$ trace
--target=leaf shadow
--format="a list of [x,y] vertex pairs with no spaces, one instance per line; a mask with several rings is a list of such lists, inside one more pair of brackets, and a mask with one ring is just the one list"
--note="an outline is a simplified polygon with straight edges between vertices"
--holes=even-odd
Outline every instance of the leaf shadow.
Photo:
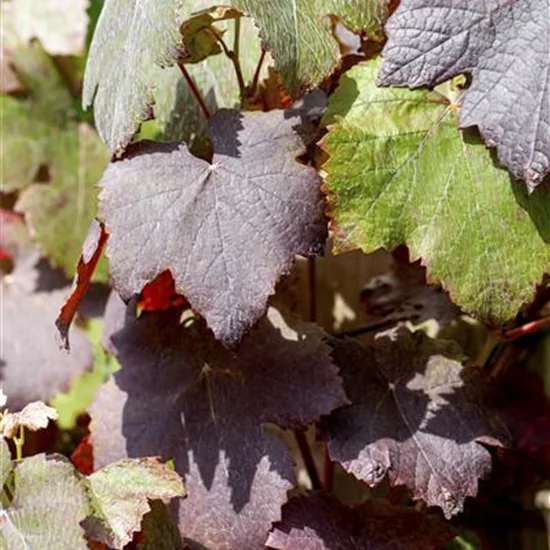
[[239,133],[244,135],[243,114],[241,111],[232,109],[220,109],[209,119],[209,134],[213,147],[214,154],[227,156],[235,158],[241,158],[240,148],[243,144],[239,138]]
[[510,183],[517,203],[528,214],[542,239],[545,243],[550,244],[550,175],[543,180],[531,194],[528,193],[524,182],[516,182],[511,179]]
[[[123,326],[110,336],[122,368],[113,375],[116,385],[127,395],[122,414],[122,433],[125,441],[126,453],[129,457],[160,456],[164,459],[174,459],[176,469],[186,480],[188,492],[196,498],[207,500],[209,491],[220,494],[229,491],[231,505],[237,514],[248,504],[253,484],[257,481],[261,462],[263,476],[275,474],[291,483],[292,467],[285,445],[275,437],[264,432],[262,426],[264,420],[258,410],[262,401],[250,400],[243,377],[228,360],[230,352],[221,346],[199,320],[187,329],[180,324],[181,310],[172,309],[168,311],[142,314],[138,321],[135,317],[135,306],[132,302],[124,314]],[[125,307],[118,298],[117,310]],[[112,314],[112,307],[108,306],[108,316]]]

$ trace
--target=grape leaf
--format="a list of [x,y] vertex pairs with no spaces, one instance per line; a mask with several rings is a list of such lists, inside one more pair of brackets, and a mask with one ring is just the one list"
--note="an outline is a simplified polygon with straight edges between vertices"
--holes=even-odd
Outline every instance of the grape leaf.
[[8,508],[0,510],[0,547],[16,550],[42,550],[46,548],[53,548],[61,550],[87,550],[87,545],[84,536],[84,530],[79,524],[85,518],[88,511],[88,501],[85,489],[73,467],[65,458],[57,455],[49,457],[42,454],[25,459],[15,466],[14,499]]
[[142,456],[154,453],[174,460],[176,469],[184,478],[189,497],[179,503],[179,523],[182,536],[214,550],[226,548],[262,549],[271,522],[279,518],[281,506],[291,485],[292,465],[283,443],[262,431],[261,422],[273,422],[286,427],[309,424],[345,401],[340,380],[330,359],[328,346],[323,342],[323,333],[311,326],[289,327],[275,310],[241,344],[237,353],[225,349],[199,321],[187,328],[179,324],[180,312],[173,309],[162,312],[145,312],[136,320],[131,305],[127,312],[119,298],[113,293],[106,312],[106,336],[109,348],[115,353],[122,367],[100,391],[92,408],[92,439],[95,460],[100,465],[128,456]]
[[431,340],[420,332],[414,334],[402,328],[391,338],[380,338],[368,347],[352,341],[335,342],[333,356],[343,375],[346,392],[353,405],[336,411],[324,422],[324,430],[329,439],[329,453],[332,458],[342,463],[347,470],[373,487],[388,474],[392,485],[407,485],[414,499],[423,499],[429,506],[440,505],[447,518],[461,511],[465,497],[476,495],[479,479],[490,471],[491,463],[490,453],[480,443],[499,446],[505,438],[504,432],[494,412],[483,406],[482,380],[476,369],[463,367],[457,359],[458,349],[453,342]]
[[385,26],[389,39],[384,51],[384,63],[380,72],[379,82],[384,85],[432,86],[461,73],[471,73],[472,83],[463,100],[459,120],[461,127],[477,125],[487,144],[492,147],[496,146],[500,162],[505,165],[516,179],[524,179],[531,191],[550,170],[550,59],[549,40],[537,38],[550,35],[550,19],[548,11],[548,0],[488,0],[481,2],[461,0],[404,0]]
[[[66,389],[72,379],[92,366],[93,359],[92,346],[80,329],[75,328],[73,334],[73,347],[70,355],[60,349],[55,337],[55,328],[52,321],[55,317],[70,288],[70,283],[62,275],[51,269],[45,260],[41,259],[38,252],[34,251],[16,259],[15,269],[10,275],[4,276],[0,284],[2,295],[2,316],[10,322],[2,323],[1,340],[0,379],[3,388],[8,397],[8,407],[13,410],[22,409],[28,402],[41,400],[46,401],[61,390]],[[23,339],[22,335],[33,335]]]
[[382,246],[390,249],[400,244],[407,244],[413,260],[422,256],[430,279],[442,282],[455,302],[467,312],[491,324],[502,324],[514,316],[524,301],[533,299],[536,284],[550,265],[550,189],[539,186],[537,192],[528,197],[525,188],[512,182],[506,171],[495,166],[481,141],[471,133],[456,130],[455,105],[439,93],[377,88],[375,82],[379,61],[355,67],[341,79],[340,87],[332,97],[325,119],[330,128],[323,145],[330,157],[324,168],[326,175],[325,182],[332,197],[332,213],[335,221],[350,243],[358,245],[367,252]]
[[63,304],[56,319],[55,324],[60,334],[66,349],[70,350],[69,339],[69,329],[82,301],[88,290],[95,270],[108,237],[105,231],[103,224],[94,219],[91,224],[84,242],[74,278],[70,294]]
[[397,550],[439,550],[454,537],[454,530],[440,519],[409,509],[389,506],[386,502],[372,500],[358,507],[350,508],[344,506],[335,499],[317,494],[313,494],[307,497],[303,496],[294,498],[283,506],[283,520],[275,526],[266,543],[267,547],[278,550],[380,550],[390,548]]
[[86,519],[85,528],[90,539],[100,541],[114,548],[121,548],[132,540],[132,533],[139,531],[142,517],[151,510],[148,499],[168,499],[184,496],[185,492],[181,479],[172,469],[153,458],[132,459],[121,460],[98,471],[88,477],[89,491],[95,513]]
[[[62,268],[70,277],[74,272],[74,267],[88,227],[96,212],[98,191],[95,186],[108,160],[108,156],[96,133],[89,125],[77,123],[74,103],[53,61],[37,43],[27,46],[16,46],[13,51],[15,65],[28,93],[22,98],[2,97],[0,111],[3,130],[1,165],[3,191],[23,190],[15,208],[24,213],[34,236],[53,265]],[[105,264],[97,271],[96,280],[106,279]]]
[[334,70],[340,58],[338,43],[332,35],[329,15],[339,16],[347,25],[355,30],[364,30],[373,35],[380,35],[382,25],[387,15],[387,0],[284,0],[276,3],[265,0],[235,0],[233,4],[254,19],[259,28],[264,47],[272,52],[275,63],[275,68],[282,74],[284,83],[289,92],[296,94],[301,90],[313,88]]
[[[48,185],[36,184],[31,186],[22,193],[16,205],[16,209],[24,214],[38,241],[53,265],[61,267],[69,276],[74,273],[81,245],[90,224],[96,214],[98,190],[95,185],[100,178],[107,161],[106,151],[94,130],[86,124],[81,124],[63,132],[51,135],[47,139],[53,143],[49,147],[50,170],[54,178]],[[106,280],[105,264],[95,271],[95,280]]]
[[205,317],[216,336],[227,344],[235,344],[247,329],[261,316],[278,277],[289,270],[295,254],[314,254],[322,249],[327,232],[319,178],[314,169],[297,163],[295,159],[306,150],[295,128],[300,125],[300,117],[281,111],[241,113],[224,109],[210,119],[210,133],[215,153],[211,164],[190,154],[184,144],[158,144],[139,142],[127,157],[110,165],[101,180],[100,213],[109,235],[107,254],[115,287],[125,300],[140,292],[146,283],[168,268],[172,273],[177,293],[184,295],[195,310]]
[[13,15],[15,24],[21,37],[25,42],[29,42],[34,38],[39,39],[45,50],[52,55],[80,55],[84,54],[85,41],[88,24],[87,11],[89,0],[73,0],[68,3],[58,0],[43,0],[37,3],[32,0],[12,0],[9,8]]
[[93,102],[95,119],[100,136],[114,155],[122,152],[143,120],[149,119],[154,101],[154,85],[163,67],[173,65],[182,52],[179,25],[182,21],[182,0],[106,0],[103,7],[91,44],[83,86],[83,106],[87,109]]

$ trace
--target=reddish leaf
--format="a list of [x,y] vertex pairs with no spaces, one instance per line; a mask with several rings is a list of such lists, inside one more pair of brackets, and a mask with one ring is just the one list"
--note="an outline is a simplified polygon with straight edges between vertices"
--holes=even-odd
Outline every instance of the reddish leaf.
[[170,308],[183,306],[187,303],[184,297],[176,293],[174,280],[169,270],[166,270],[158,275],[154,280],[146,284],[142,291],[140,298],[137,304],[137,308],[138,312],[147,311],[156,311],[170,309]]
[[341,369],[347,393],[353,405],[334,412],[323,426],[329,438],[329,451],[332,458],[342,463],[347,470],[374,487],[388,474],[392,485],[407,485],[414,499],[422,499],[430,506],[440,506],[448,518],[462,510],[465,498],[477,494],[478,480],[490,471],[491,459],[488,450],[480,443],[500,445],[505,433],[494,412],[484,405],[483,384],[478,369],[463,367],[459,361],[460,354],[455,343],[428,339],[423,333],[413,333],[401,328],[392,338],[379,338],[368,348],[353,341],[340,341],[335,343],[334,359]]
[[94,471],[93,452],[93,448],[89,441],[89,435],[85,435],[80,441],[70,457],[72,462],[79,472],[85,475],[91,475]]
[[91,279],[100,257],[104,246],[108,237],[103,225],[99,221],[94,220],[91,225],[87,236],[82,248],[82,253],[78,263],[74,280],[70,295],[67,299],[62,307],[56,320],[56,325],[63,340],[66,349],[70,349],[69,340],[69,332],[70,326],[89,287]]
[[184,476],[189,496],[179,504],[179,521],[182,535],[213,550],[231,548],[262,549],[271,522],[278,519],[292,476],[291,462],[283,443],[262,430],[262,422],[273,422],[286,427],[307,425],[345,401],[341,383],[329,356],[329,349],[320,330],[307,324],[291,329],[274,309],[242,342],[237,353],[225,349],[199,321],[188,327],[179,324],[181,311],[171,309],[164,312],[144,313],[137,320],[131,307],[127,310],[117,296],[112,295],[106,314],[107,343],[123,366],[100,391],[92,408],[92,439],[97,467],[124,456],[144,456],[155,454],[174,459],[176,470]]
[[269,548],[280,550],[390,550],[441,550],[456,534],[450,526],[438,518],[409,509],[391,506],[381,501],[372,500],[356,508],[347,508],[331,497],[313,494],[308,497],[296,497],[283,506],[283,520],[276,524],[266,543]]

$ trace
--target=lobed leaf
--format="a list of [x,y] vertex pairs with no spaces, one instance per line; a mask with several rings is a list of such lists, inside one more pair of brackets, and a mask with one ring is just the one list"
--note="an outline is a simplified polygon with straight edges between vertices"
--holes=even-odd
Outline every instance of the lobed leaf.
[[[26,94],[20,98],[0,97],[0,121],[4,130],[0,163],[2,191],[21,191],[16,208],[25,215],[33,234],[52,264],[63,269],[69,276],[73,275],[75,263],[89,224],[96,214],[98,190],[95,186],[108,160],[108,156],[95,131],[88,124],[78,124],[73,99],[54,62],[36,42],[28,46],[17,41],[17,34],[10,46],[14,66],[25,87]],[[2,3],[3,25],[13,24],[13,14],[5,9]],[[105,266],[98,270],[96,279],[105,278]]]
[[459,120],[461,127],[477,126],[488,146],[497,148],[499,161],[507,167],[515,179],[524,179],[531,192],[550,171],[550,53],[548,40],[536,38],[550,35],[550,20],[547,0],[524,0],[513,2],[506,0],[485,0],[481,3],[467,0],[404,0],[385,27],[389,39],[384,51],[384,63],[380,72],[379,82],[384,85],[432,86],[461,73],[471,73],[473,83],[464,95]]
[[227,548],[262,549],[271,522],[279,519],[280,509],[291,486],[292,466],[284,444],[261,430],[262,422],[274,422],[286,427],[306,425],[346,401],[339,379],[329,357],[329,348],[323,341],[323,333],[311,326],[288,327],[275,310],[244,340],[236,352],[226,350],[198,320],[187,329],[179,323],[180,312],[174,309],[153,313],[145,312],[137,320],[131,307],[127,310],[114,293],[106,313],[106,341],[123,366],[109,383],[101,389],[92,408],[92,440],[96,462],[100,465],[128,456],[133,457],[155,453],[174,460],[176,469],[185,479],[189,497],[179,503],[179,524],[182,535],[189,541],[216,550]]
[[480,374],[473,368],[463,367],[459,361],[460,354],[455,343],[429,339],[420,332],[413,334],[402,328],[391,338],[379,338],[369,347],[350,340],[334,342],[333,358],[341,369],[346,391],[353,405],[334,411],[322,426],[329,440],[329,453],[332,458],[342,463],[345,469],[371,486],[375,486],[388,474],[391,485],[406,485],[414,499],[422,499],[430,506],[439,506],[448,518],[462,510],[465,497],[477,495],[478,479],[489,473],[491,466],[491,454],[481,443],[498,446],[507,439],[494,411],[483,404],[483,387]]
[[480,140],[470,132],[457,131],[455,117],[456,105],[439,93],[377,88],[375,82],[379,61],[355,67],[342,78],[340,86],[332,97],[325,121],[330,127],[322,145],[330,157],[324,166],[326,185],[331,195],[333,217],[349,244],[358,245],[367,252],[382,246],[391,249],[400,244],[408,245],[413,259],[421,257],[431,279],[442,282],[455,302],[467,312],[491,324],[502,324],[515,316],[522,303],[533,298],[536,284],[550,267],[550,190],[541,185],[529,198],[525,189],[511,181],[506,171],[497,168]]
[[125,158],[110,165],[101,181],[100,214],[109,235],[107,254],[114,286],[125,300],[140,292],[146,284],[168,268],[172,272],[177,293],[184,295],[196,311],[203,315],[217,337],[227,345],[235,344],[265,311],[266,303],[278,278],[289,270],[296,254],[313,254],[322,250],[327,233],[319,178],[314,169],[295,162],[306,149],[296,129],[300,124],[300,116],[282,111],[240,113],[222,109],[210,120],[210,133],[215,152],[211,164],[192,155],[183,144],[158,144],[139,142]]

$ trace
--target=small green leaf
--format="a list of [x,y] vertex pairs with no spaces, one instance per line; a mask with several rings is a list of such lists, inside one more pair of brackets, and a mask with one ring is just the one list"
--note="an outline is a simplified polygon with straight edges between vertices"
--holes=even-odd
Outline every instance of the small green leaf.
[[529,197],[523,186],[511,180],[507,172],[497,167],[479,137],[470,131],[458,131],[456,119],[456,105],[437,92],[377,88],[375,82],[380,62],[358,65],[342,78],[340,86],[332,98],[324,122],[330,127],[322,145],[330,158],[324,166],[325,182],[331,196],[333,220],[344,235],[341,246],[358,246],[367,252],[380,247],[392,248],[403,243],[409,247],[413,258],[421,257],[430,277],[443,283],[459,306],[486,322],[500,324],[514,317],[522,303],[533,298],[536,284],[550,265],[550,189],[541,186]]
[[[33,184],[22,193],[16,205],[16,209],[24,214],[42,248],[54,266],[62,268],[67,275],[73,275],[80,253],[80,249],[88,230],[90,223],[96,214],[98,189],[96,185],[108,161],[107,152],[94,130],[86,124],[73,125],[68,130],[49,129],[48,157],[51,180],[48,184]],[[106,280],[106,265],[100,263],[101,268],[96,270],[94,280]]]
[[197,13],[182,25],[180,29],[184,39],[185,52],[184,63],[197,63],[212,55],[221,53],[222,49],[217,38],[222,38],[223,34],[223,30],[214,25],[214,22],[240,18],[241,14],[236,10],[228,6],[220,6],[203,10]]
[[143,458],[139,459],[124,459],[109,465],[88,477],[91,498],[93,504],[94,514],[86,520],[86,529],[89,537],[93,540],[97,540],[117,549],[121,548],[132,540],[132,534],[140,529],[141,520],[150,509],[147,499],[168,499],[185,496],[185,492],[181,478],[175,471],[153,458]]
[[[15,495],[10,507],[0,510],[0,547],[12,550],[42,550],[46,549],[67,550],[87,550],[87,545],[84,536],[84,531],[80,524],[86,517],[88,509],[88,502],[86,492],[73,466],[63,457],[56,455],[48,457],[41,454],[23,460],[15,466],[15,476],[14,481]],[[6,458],[2,455],[2,467]]]

